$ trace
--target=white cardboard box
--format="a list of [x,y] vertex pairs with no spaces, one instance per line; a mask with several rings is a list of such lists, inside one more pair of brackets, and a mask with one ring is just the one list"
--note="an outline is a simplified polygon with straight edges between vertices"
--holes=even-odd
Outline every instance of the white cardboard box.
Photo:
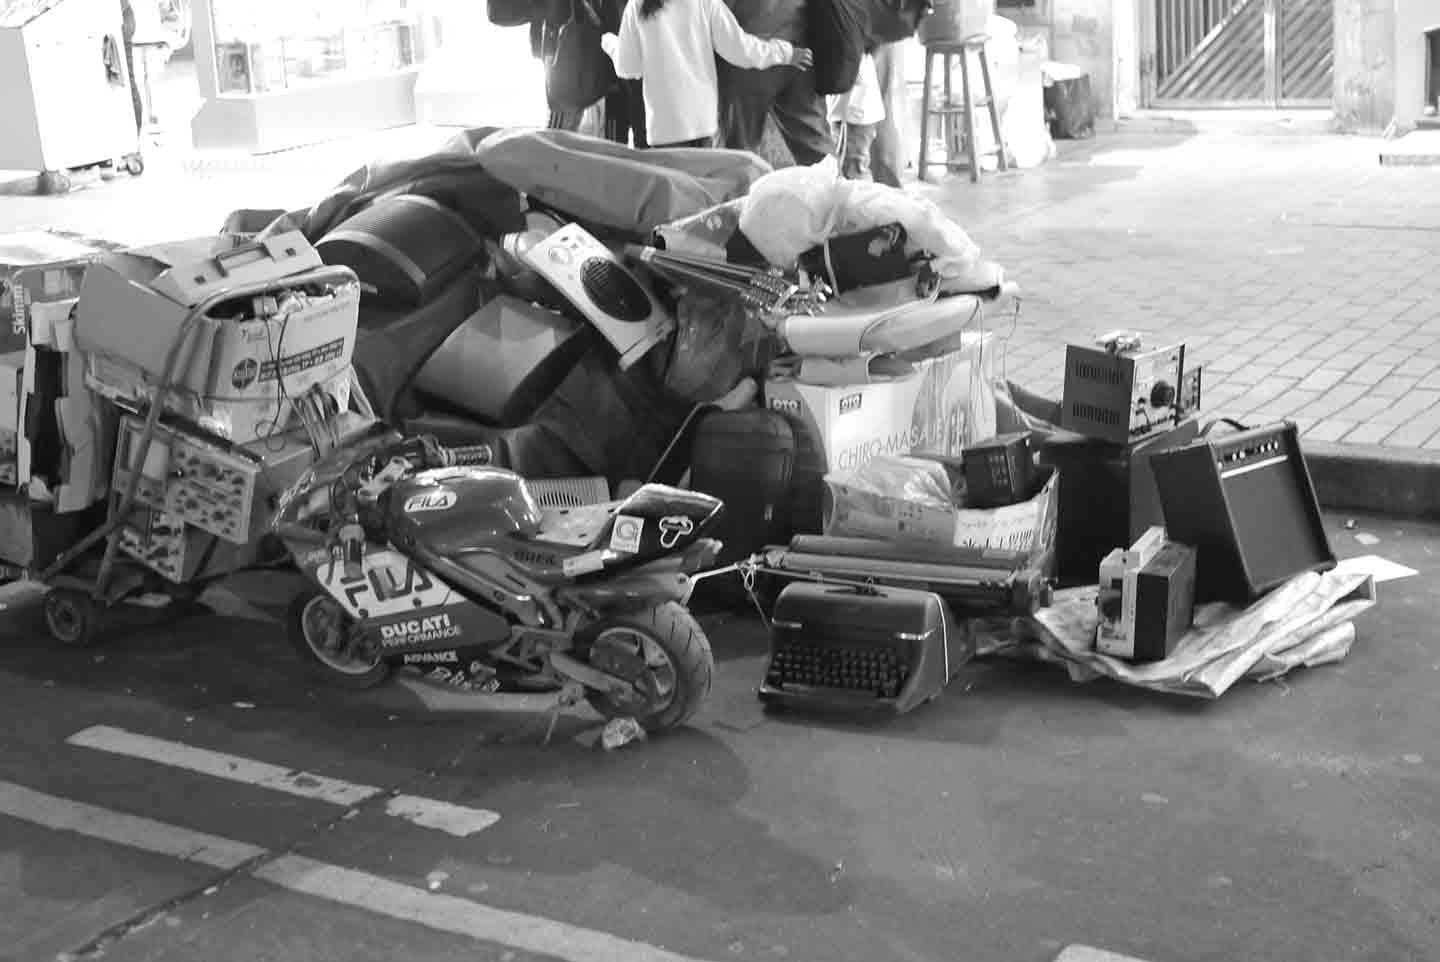
[[963,339],[960,350],[916,363],[914,371],[901,377],[848,386],[816,385],[789,378],[768,379],[764,389],[766,406],[788,417],[796,436],[794,526],[798,532],[820,531],[823,476],[832,471],[855,470],[877,456],[919,453],[958,455],[966,445],[995,435],[996,409],[991,385],[990,332],[974,332]]

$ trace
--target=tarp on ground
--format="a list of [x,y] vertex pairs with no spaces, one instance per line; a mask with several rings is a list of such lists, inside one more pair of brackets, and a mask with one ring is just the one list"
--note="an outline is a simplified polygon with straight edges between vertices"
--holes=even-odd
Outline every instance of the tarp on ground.
[[1245,608],[1218,602],[1197,607],[1193,627],[1177,644],[1172,656],[1160,662],[1135,664],[1097,652],[1094,646],[1099,619],[1094,586],[1057,592],[1053,605],[1036,613],[1036,637],[1020,647],[1019,653],[1066,666],[1075,682],[1105,677],[1140,688],[1211,699],[1218,698],[1241,679],[1273,680],[1296,668],[1337,662],[1346,656],[1355,639],[1354,619],[1375,605],[1376,595],[1372,575],[1342,566],[1323,573],[1303,573]]

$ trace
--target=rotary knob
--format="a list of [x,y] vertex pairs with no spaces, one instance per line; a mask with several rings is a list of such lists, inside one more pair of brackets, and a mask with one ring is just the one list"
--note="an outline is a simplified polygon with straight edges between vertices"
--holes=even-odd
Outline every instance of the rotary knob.
[[1167,382],[1161,381],[1155,384],[1151,392],[1150,399],[1151,406],[1156,408],[1173,406],[1176,398],[1176,389]]

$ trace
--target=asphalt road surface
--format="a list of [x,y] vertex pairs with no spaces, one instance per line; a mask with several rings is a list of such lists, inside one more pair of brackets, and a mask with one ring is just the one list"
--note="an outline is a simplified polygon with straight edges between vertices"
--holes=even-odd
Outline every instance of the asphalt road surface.
[[936,703],[882,725],[849,725],[764,714],[755,699],[766,641],[758,623],[739,616],[709,624],[721,664],[714,699],[690,729],[607,753],[595,746],[599,721],[579,712],[562,717],[546,746],[546,714],[425,702],[403,685],[361,695],[314,687],[272,620],[287,587],[283,578],[248,579],[235,587],[255,604],[186,618],[147,615],[94,651],[59,650],[36,629],[35,614],[13,595],[0,618],[0,959],[228,960],[410,960],[683,962],[689,960],[1048,962],[1076,942],[1155,962],[1387,962],[1440,958],[1440,655],[1435,634],[1437,529],[1406,522],[1333,519],[1332,538],[1341,555],[1378,554],[1420,573],[1385,585],[1344,664],[1294,673],[1284,684],[1242,684],[1216,704],[1164,698],[1106,684],[1074,685],[1056,668],[999,661],[973,664]]

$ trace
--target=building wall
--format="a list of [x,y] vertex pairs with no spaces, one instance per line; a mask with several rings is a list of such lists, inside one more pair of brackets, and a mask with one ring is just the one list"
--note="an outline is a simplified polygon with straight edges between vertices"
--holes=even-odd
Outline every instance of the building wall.
[[[1039,0],[1035,6],[1026,8],[998,7],[997,13],[1020,24],[1023,35],[1044,34],[1047,39],[1052,60],[1073,64],[1089,72],[1098,117],[1109,118],[1115,117],[1116,88],[1115,65],[1115,29],[1134,29],[1132,19],[1127,27],[1117,22],[1113,7],[1123,3],[1133,8],[1137,0]],[[1134,71],[1133,61],[1127,69]]]
[[1374,133],[1384,131],[1396,113],[1396,0],[1335,0],[1334,113],[1337,128],[1345,132]]
[[1440,29],[1440,0],[1396,0],[1394,40],[1394,112],[1397,126],[1407,129],[1413,127],[1422,115],[1426,90],[1426,50],[1424,34],[1429,30]]

